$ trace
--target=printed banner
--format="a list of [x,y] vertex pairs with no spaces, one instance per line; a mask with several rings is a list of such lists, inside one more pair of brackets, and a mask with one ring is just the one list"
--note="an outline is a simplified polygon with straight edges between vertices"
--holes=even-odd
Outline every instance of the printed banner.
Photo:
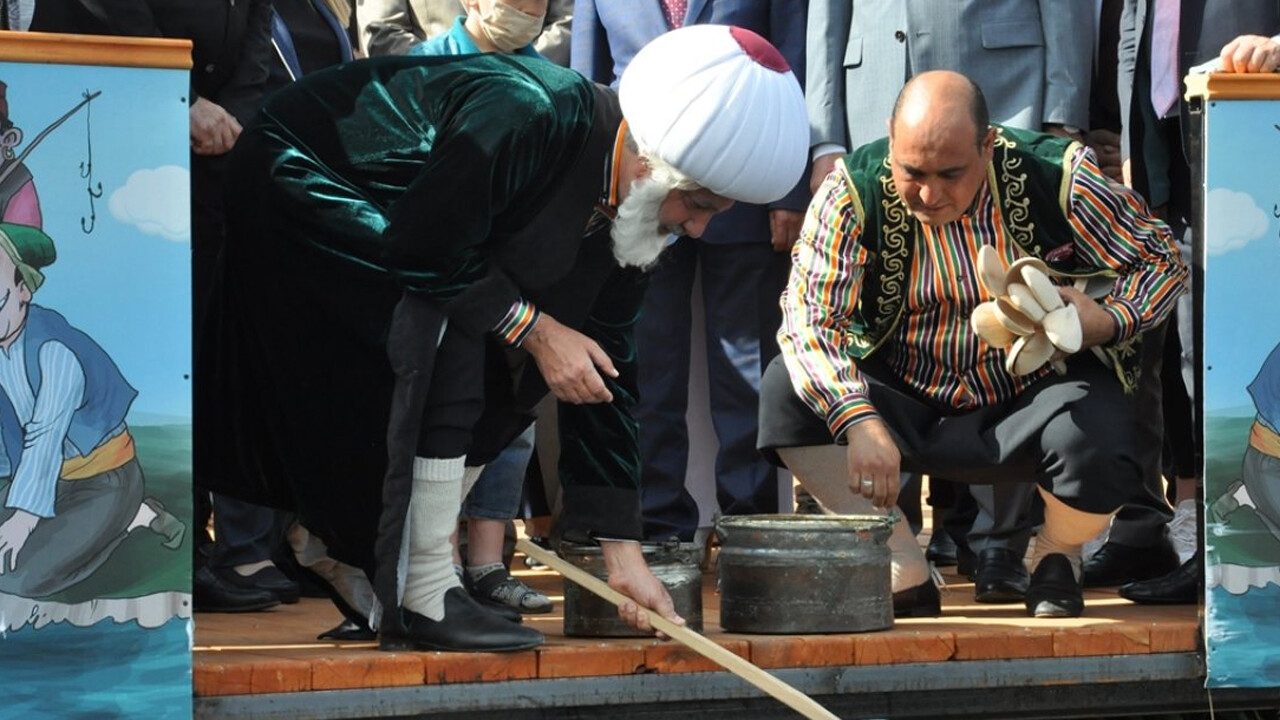
[[4,62],[0,66],[0,397],[0,676],[7,680],[0,716],[31,718],[114,717],[191,717],[191,403],[190,240],[188,71]]
[[1211,687],[1280,687],[1280,577],[1280,391],[1280,304],[1270,294],[1280,276],[1280,104],[1280,100],[1220,100],[1205,103],[1205,328],[1204,347],[1206,602],[1207,685]]

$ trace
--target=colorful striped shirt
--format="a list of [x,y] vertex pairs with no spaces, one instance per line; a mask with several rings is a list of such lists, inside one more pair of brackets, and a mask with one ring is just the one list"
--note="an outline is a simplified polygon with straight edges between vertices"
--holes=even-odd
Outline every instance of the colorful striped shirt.
[[[971,331],[968,320],[976,304],[988,299],[976,272],[977,251],[983,245],[993,246],[1008,265],[1022,254],[1004,226],[1001,210],[987,186],[981,188],[971,211],[952,223],[934,228],[918,222],[912,262],[905,287],[903,316],[878,354],[898,378],[924,398],[961,411],[996,404],[1015,397],[1050,371],[1046,368],[1022,377],[1005,370],[1006,349],[989,346]],[[861,240],[862,231],[843,171],[830,174],[812,203],[792,255],[792,272],[782,299],[783,323],[777,336],[795,391],[826,421],[834,437],[840,440],[851,425],[876,415],[853,357],[845,350],[851,343],[850,322],[862,289],[862,275],[871,265],[871,251]],[[1101,302],[1117,323],[1116,342],[1127,339],[1163,321],[1185,289],[1187,270],[1165,225],[1152,217],[1142,198],[1104,178],[1089,150],[1082,148],[1072,159],[1068,212],[1076,254],[1087,264],[1119,273],[1109,297]]]

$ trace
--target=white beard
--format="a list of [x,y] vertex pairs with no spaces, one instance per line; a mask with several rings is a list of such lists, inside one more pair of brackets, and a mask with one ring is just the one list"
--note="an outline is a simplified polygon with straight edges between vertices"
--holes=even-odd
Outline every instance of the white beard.
[[659,212],[662,204],[671,190],[668,184],[647,176],[633,182],[626,198],[619,207],[611,229],[613,255],[620,265],[645,269],[652,265],[669,243],[671,232],[661,226]]

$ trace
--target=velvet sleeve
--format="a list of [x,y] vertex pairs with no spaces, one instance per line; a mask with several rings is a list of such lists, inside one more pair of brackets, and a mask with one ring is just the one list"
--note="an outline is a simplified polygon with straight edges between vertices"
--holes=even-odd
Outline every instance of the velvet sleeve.
[[559,466],[561,484],[564,489],[562,521],[565,537],[579,541],[601,537],[640,540],[643,534],[639,500],[640,466],[637,424],[634,413],[637,395],[637,375],[634,327],[638,319],[646,281],[645,275],[639,270],[616,268],[604,287],[582,332],[600,344],[612,360],[619,374],[616,379],[604,378],[613,398],[611,403],[573,405],[561,402],[558,413],[561,443]]
[[535,79],[514,74],[490,77],[493,82],[470,84],[467,89],[433,100],[442,107],[441,121],[434,129],[434,143],[411,184],[388,210],[386,263],[408,292],[422,295],[442,304],[451,320],[478,332],[489,332],[502,321],[521,294],[515,284],[491,259],[496,246],[512,235],[577,156],[591,120],[590,103],[558,103],[537,84]]

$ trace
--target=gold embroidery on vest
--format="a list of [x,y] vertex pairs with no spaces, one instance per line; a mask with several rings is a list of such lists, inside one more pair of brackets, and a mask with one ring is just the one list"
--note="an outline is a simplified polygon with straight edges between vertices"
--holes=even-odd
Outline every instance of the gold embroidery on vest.
[[884,162],[885,172],[881,174],[883,222],[879,247],[881,275],[879,279],[881,291],[877,299],[876,318],[873,326],[882,339],[886,337],[896,320],[903,301],[909,251],[908,234],[912,225],[912,219],[897,192],[888,169],[890,164],[887,156]]
[[1037,257],[1042,257],[1044,253],[1035,236],[1035,223],[1031,219],[1030,200],[1026,195],[1027,173],[1021,168],[1023,159],[1008,151],[1018,145],[1001,131],[996,136],[994,143],[996,151],[994,160],[999,166],[999,177],[1003,191],[1003,215],[1004,223],[1010,235],[1023,251]]

